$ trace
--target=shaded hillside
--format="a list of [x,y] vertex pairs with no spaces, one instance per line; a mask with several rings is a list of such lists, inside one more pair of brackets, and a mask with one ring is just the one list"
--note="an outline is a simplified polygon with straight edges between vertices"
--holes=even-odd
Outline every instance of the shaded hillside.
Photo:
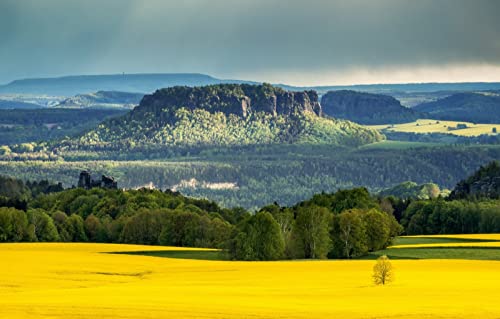
[[99,92],[84,94],[80,94],[62,101],[56,107],[71,108],[132,108],[138,104],[139,104],[144,95],[141,93],[134,93],[114,91],[97,91]]
[[337,118],[346,119],[363,124],[380,124],[397,123],[412,122],[418,118],[419,114],[411,109],[402,106],[400,102],[391,96],[351,91],[347,90],[331,91],[322,96],[321,103],[324,114]]
[[121,109],[73,109],[51,108],[42,108],[40,109],[22,109],[0,110],[0,145],[8,145],[31,142],[45,142],[56,139],[60,139],[69,136],[73,136],[96,127],[99,123],[108,118],[122,115],[126,112]]
[[486,166],[481,166],[480,169],[468,178],[459,182],[450,195],[450,199],[477,198],[489,198],[496,199],[500,198],[500,164],[498,161],[494,161]]
[[425,103],[415,106],[413,109],[420,112],[428,113],[431,118],[436,119],[460,121],[467,121],[479,123],[500,123],[500,95],[492,93],[458,93],[434,102]]
[[32,103],[18,101],[6,100],[0,100],[0,109],[37,109],[43,107],[39,105]]
[[176,87],[157,90],[153,95],[146,95],[137,107],[125,116],[107,121],[78,139],[68,142],[72,147],[129,148],[146,145],[187,146],[268,144],[281,143],[323,143],[339,145],[356,146],[382,140],[383,136],[375,130],[368,129],[351,122],[321,117],[322,112],[316,91],[290,92],[270,85],[224,84],[201,87]]

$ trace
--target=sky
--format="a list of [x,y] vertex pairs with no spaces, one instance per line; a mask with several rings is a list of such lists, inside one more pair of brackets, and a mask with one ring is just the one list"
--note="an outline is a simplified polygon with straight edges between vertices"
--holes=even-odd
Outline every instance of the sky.
[[94,0],[0,0],[0,84],[21,78],[44,77],[84,74],[147,73],[202,73],[225,79],[239,79],[298,85],[327,85],[377,83],[500,81],[500,0],[303,0]]

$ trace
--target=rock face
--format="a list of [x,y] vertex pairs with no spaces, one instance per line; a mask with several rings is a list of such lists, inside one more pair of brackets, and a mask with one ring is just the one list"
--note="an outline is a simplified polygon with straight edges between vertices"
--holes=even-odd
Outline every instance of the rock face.
[[411,109],[402,106],[400,102],[393,97],[384,95],[359,92],[347,90],[342,90],[338,91],[331,91],[322,96],[321,103],[324,114],[337,118],[346,119],[363,124],[393,124],[398,123],[411,122],[417,119],[419,114]]
[[103,175],[101,176],[101,180],[96,180],[92,179],[90,172],[86,171],[82,171],[80,174],[78,183],[78,187],[81,188],[87,189],[96,188],[117,189],[117,183],[114,179],[113,177]]
[[98,147],[125,149],[144,147],[148,148],[162,146],[182,148],[221,146],[293,143],[331,144],[354,147],[382,140],[384,136],[377,131],[351,122],[323,117],[317,93],[313,91],[290,92],[267,84],[260,85],[238,84],[220,84],[201,87],[191,87],[179,86],[157,90],[153,94],[144,96],[140,104],[124,116],[103,122],[95,129],[83,135],[71,144],[77,148]]
[[475,174],[457,184],[455,188],[450,195],[450,199],[479,198],[487,198],[496,199],[500,198],[500,166],[499,162],[495,161],[488,165],[479,169]]
[[175,87],[158,90],[153,94],[144,96],[139,106],[133,110],[133,114],[140,114],[145,112],[160,111],[172,115],[178,108],[186,108],[190,110],[203,109],[212,113],[221,112],[227,115],[231,114],[246,117],[253,112],[265,112],[274,115],[272,116],[301,114],[305,112],[311,112],[321,117],[322,112],[316,91],[290,92],[267,84],[259,85],[237,84],[224,84],[201,87]]

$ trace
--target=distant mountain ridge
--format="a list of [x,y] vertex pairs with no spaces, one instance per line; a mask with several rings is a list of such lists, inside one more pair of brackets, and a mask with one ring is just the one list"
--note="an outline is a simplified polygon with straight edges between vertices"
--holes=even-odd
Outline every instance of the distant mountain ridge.
[[387,95],[359,92],[348,90],[342,90],[338,91],[330,91],[322,96],[321,103],[323,112],[328,115],[337,118],[345,119],[362,124],[391,124],[411,122],[419,118],[420,114],[412,109],[402,106],[400,102],[394,98]]
[[412,109],[416,111],[428,113],[431,118],[435,119],[459,121],[465,121],[479,123],[500,123],[500,94],[493,92],[480,92],[476,93],[472,92],[458,93],[433,102],[419,104]]
[[177,86],[198,86],[223,83],[240,83],[244,82],[253,83],[249,81],[229,80],[217,79],[208,75],[193,73],[169,73],[165,74],[125,74],[103,75],[84,75],[68,76],[53,78],[40,78],[16,80],[0,87],[0,93],[42,94],[70,96],[101,91],[116,91],[146,93],[154,92],[157,88]]
[[37,104],[25,102],[10,100],[0,100],[0,109],[35,109],[40,108],[43,106]]
[[[198,86],[233,83],[238,84],[258,84],[260,82],[235,79],[221,79],[204,74],[192,73],[157,73],[145,74],[114,74],[92,75],[80,75],[46,78],[32,78],[16,80],[4,85],[0,85],[0,93],[39,94],[70,96],[101,91],[114,91],[148,93],[154,92],[156,89],[175,86]],[[276,84],[274,85],[292,91],[316,90],[320,95],[332,90],[352,90],[375,93],[408,92],[464,91],[495,90],[500,89],[500,82],[468,82],[463,83],[417,83],[383,84],[343,85],[311,86],[296,86],[284,84]]]
[[150,145],[179,146],[218,146],[283,143],[326,143],[334,145],[356,146],[382,140],[384,136],[374,130],[369,129],[348,121],[324,118],[318,100],[318,94],[313,91],[290,92],[267,84],[261,85],[235,84],[220,84],[201,87],[175,87],[158,90],[153,94],[145,96],[137,107],[125,115],[105,122],[76,140],[66,141],[73,147],[79,149],[87,147],[110,147]]

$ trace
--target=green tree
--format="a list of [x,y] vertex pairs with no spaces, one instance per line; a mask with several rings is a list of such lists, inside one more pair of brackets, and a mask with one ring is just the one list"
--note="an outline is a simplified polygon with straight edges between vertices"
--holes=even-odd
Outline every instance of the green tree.
[[284,240],[278,224],[269,212],[258,212],[254,218],[254,228],[255,232],[254,234],[257,260],[274,260],[282,258],[284,254]]
[[163,227],[165,214],[160,210],[150,210],[145,208],[141,208],[138,213],[128,219],[124,226],[120,237],[120,241],[126,243],[157,245],[159,242],[159,238]]
[[85,220],[84,225],[85,233],[87,237],[90,242],[107,242],[107,235],[106,231],[99,218],[98,219],[95,215],[91,214]]
[[374,251],[379,250],[385,248],[385,246],[389,241],[391,233],[390,222],[389,216],[385,213],[379,211],[375,209],[372,209],[362,214],[363,222],[364,220],[365,225],[367,244],[368,251]]
[[330,256],[336,258],[351,258],[363,255],[367,252],[367,240],[365,224],[362,218],[362,214],[360,210],[354,209],[345,211],[342,213],[334,216],[333,221],[332,234],[333,248],[330,253]]
[[25,212],[12,208],[0,207],[0,242],[17,242],[21,241],[27,237],[28,221]]
[[273,204],[262,208],[261,211],[266,211],[270,213],[279,225],[280,231],[284,240],[285,246],[285,253],[286,257],[293,258],[293,238],[292,234],[295,221],[294,216],[292,209],[285,207],[281,207],[277,204]]
[[68,225],[67,220],[68,218],[66,214],[60,211],[55,211],[52,215],[53,222],[56,227],[59,234],[60,240],[64,242],[71,242],[72,240],[72,234],[70,234],[71,229],[69,223]]
[[168,217],[160,233],[159,242],[162,245],[194,247],[198,243],[204,242],[207,229],[203,227],[203,221],[201,216],[196,213],[188,211],[176,211],[168,214]]
[[85,233],[84,222],[81,216],[75,214],[70,215],[65,221],[66,227],[67,230],[72,242],[86,242],[89,240],[88,239]]
[[33,225],[34,229],[34,237],[37,241],[44,242],[53,242],[59,240],[59,235],[51,217],[43,210],[39,209],[30,209],[27,213],[29,223]]
[[326,208],[313,205],[303,207],[299,207],[297,210],[297,215],[294,226],[293,232],[294,237],[297,242],[297,246],[296,247],[298,256],[304,258],[310,258],[314,259],[319,258],[326,258],[332,243],[329,234],[332,214]]
[[284,254],[284,242],[278,224],[269,212],[259,212],[254,215],[241,222],[231,235],[229,243],[229,252],[231,259],[240,260],[274,260],[282,258]]

